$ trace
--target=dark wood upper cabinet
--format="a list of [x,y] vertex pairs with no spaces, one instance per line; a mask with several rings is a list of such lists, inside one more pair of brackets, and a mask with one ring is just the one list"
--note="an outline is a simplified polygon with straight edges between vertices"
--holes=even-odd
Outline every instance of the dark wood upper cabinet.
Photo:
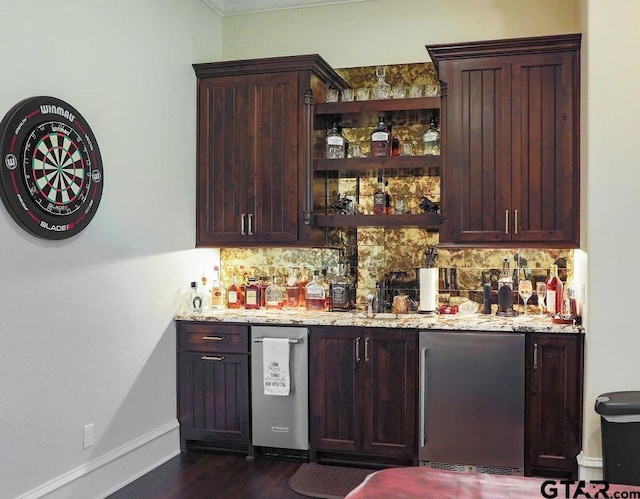
[[310,190],[311,168],[312,94],[323,99],[327,85],[342,89],[347,84],[317,55],[198,64],[194,65],[198,83],[197,191],[196,196],[197,213],[196,246],[310,244],[311,202]]
[[579,61],[580,35],[554,36],[430,46],[426,47],[438,69],[443,86],[443,124],[442,208],[445,220],[440,230],[440,244],[447,246],[512,246],[579,247]]

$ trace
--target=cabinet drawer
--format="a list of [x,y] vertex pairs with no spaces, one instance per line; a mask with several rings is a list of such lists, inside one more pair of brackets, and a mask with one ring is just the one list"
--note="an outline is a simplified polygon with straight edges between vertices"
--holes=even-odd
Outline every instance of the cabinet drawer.
[[181,323],[180,330],[180,351],[215,352],[247,353],[249,345],[248,340],[249,336],[248,331],[248,326],[234,325],[219,325],[188,323]]

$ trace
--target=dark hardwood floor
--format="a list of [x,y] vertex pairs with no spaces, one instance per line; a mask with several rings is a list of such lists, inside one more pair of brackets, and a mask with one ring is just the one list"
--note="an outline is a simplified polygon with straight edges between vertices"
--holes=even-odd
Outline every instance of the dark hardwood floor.
[[273,499],[306,498],[289,489],[288,481],[302,462],[260,457],[248,460],[244,455],[189,451],[179,455],[108,497],[107,499],[141,499],[150,498],[157,499],[262,498]]

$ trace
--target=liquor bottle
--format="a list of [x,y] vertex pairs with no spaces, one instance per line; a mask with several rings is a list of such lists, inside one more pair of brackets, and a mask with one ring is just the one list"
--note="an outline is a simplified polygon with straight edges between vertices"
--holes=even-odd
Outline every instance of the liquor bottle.
[[385,203],[385,213],[387,214],[391,213],[391,196],[388,191],[388,181],[384,182]]
[[549,277],[546,282],[547,288],[547,314],[552,317],[557,314],[562,314],[563,296],[563,284],[558,275],[558,266],[552,263]]
[[345,158],[345,140],[338,128],[336,123],[334,123],[331,129],[327,133],[325,140],[325,153],[327,159],[336,159]]
[[286,299],[285,304],[286,308],[296,308],[299,306],[300,296],[300,289],[295,268],[291,268],[289,274],[287,278],[285,292],[286,290]]
[[331,306],[331,311],[348,311],[352,309],[354,304],[354,290],[352,281],[343,268],[347,269],[345,265],[340,264],[339,275],[334,278],[330,284]]
[[429,129],[424,133],[422,138],[424,146],[424,155],[440,155],[440,131],[438,128],[438,123],[436,117],[431,117]]
[[381,214],[386,212],[387,200],[386,194],[384,190],[384,185],[382,181],[382,177],[378,177],[378,185],[377,189],[374,193],[373,204],[373,214]]
[[237,309],[241,308],[244,304],[242,291],[240,287],[237,283],[237,276],[234,274],[232,277],[232,281],[231,285],[227,289],[226,293],[227,299],[227,308],[232,309]]
[[211,293],[211,308],[215,310],[222,309],[224,308],[224,298],[225,294],[224,289],[222,283],[220,279],[219,267],[214,265],[214,271],[212,280]]
[[210,311],[211,297],[211,292],[208,286],[208,282],[207,277],[203,274],[201,277],[201,283],[198,287],[198,291],[202,299],[202,312]]
[[190,303],[191,313],[202,313],[203,309],[203,299],[202,295],[198,289],[198,283],[195,281],[191,282]]
[[330,280],[326,267],[321,273],[320,283],[323,287],[325,291],[325,303],[324,310],[328,312],[331,308]]
[[284,304],[285,296],[285,292],[284,288],[279,285],[277,277],[273,277],[271,285],[266,288],[265,293],[265,308],[268,310],[278,309],[282,309]]
[[372,100],[380,100],[389,99],[391,96],[391,86],[385,81],[385,77],[386,69],[384,66],[376,66],[376,75],[378,79],[374,84],[372,88]]
[[245,295],[244,303],[245,309],[259,309],[261,300],[260,297],[260,287],[257,276],[253,276],[248,278],[248,282],[245,286]]
[[306,287],[309,282],[309,277],[307,271],[305,267],[301,267],[301,270],[299,274],[298,281],[298,285],[300,289],[299,298],[299,304],[302,308],[306,306]]
[[306,285],[306,309],[309,311],[324,311],[325,307],[325,289],[319,282],[319,271],[315,269],[312,280]]
[[379,116],[378,125],[371,135],[371,157],[384,157],[389,156],[391,152],[392,138],[391,134],[389,131],[384,116]]

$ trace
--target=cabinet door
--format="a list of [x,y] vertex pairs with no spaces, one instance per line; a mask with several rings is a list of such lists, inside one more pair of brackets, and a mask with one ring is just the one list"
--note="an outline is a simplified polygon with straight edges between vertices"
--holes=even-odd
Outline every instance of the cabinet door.
[[213,245],[246,241],[248,214],[247,205],[249,182],[253,177],[253,168],[248,161],[247,94],[247,77],[225,77],[200,79],[198,83],[198,138],[197,201],[197,245]]
[[512,207],[514,219],[514,230],[513,239],[519,242],[535,242],[566,243],[570,246],[578,245],[579,201],[579,170],[577,149],[579,125],[576,121],[577,102],[577,53],[568,52],[520,56],[513,58],[512,70],[513,98],[512,134],[513,138],[513,178]]
[[249,76],[249,137],[253,143],[248,145],[249,162],[255,167],[242,174],[250,177],[248,193],[248,227],[249,241],[258,242],[296,242],[298,238],[298,216],[302,214],[298,201],[298,174],[297,153],[298,113],[302,101],[298,91],[297,74],[291,72]]
[[577,479],[577,464],[576,457],[580,451],[582,426],[581,419],[582,407],[583,336],[579,334],[529,334],[526,338],[526,412],[525,425],[526,443],[525,474],[532,475],[566,477]]
[[416,426],[416,332],[409,333],[398,331],[374,331],[366,335],[363,349],[364,375],[363,418],[364,426],[363,450],[370,453],[412,457],[417,453]]
[[311,332],[310,372],[311,416],[310,426],[312,447],[319,450],[348,451],[360,451],[362,447],[362,366],[361,347],[365,338],[359,331],[341,328],[317,328]]
[[209,353],[180,353],[179,366],[179,419],[181,426],[181,439],[183,448],[186,440],[226,442],[249,444],[249,397],[248,358],[247,354]]
[[445,164],[442,175],[443,214],[447,218],[440,230],[440,243],[472,243],[497,242],[509,237],[508,220],[511,203],[511,67],[508,57],[482,57],[466,60],[443,61],[440,66],[440,76],[447,84]]

